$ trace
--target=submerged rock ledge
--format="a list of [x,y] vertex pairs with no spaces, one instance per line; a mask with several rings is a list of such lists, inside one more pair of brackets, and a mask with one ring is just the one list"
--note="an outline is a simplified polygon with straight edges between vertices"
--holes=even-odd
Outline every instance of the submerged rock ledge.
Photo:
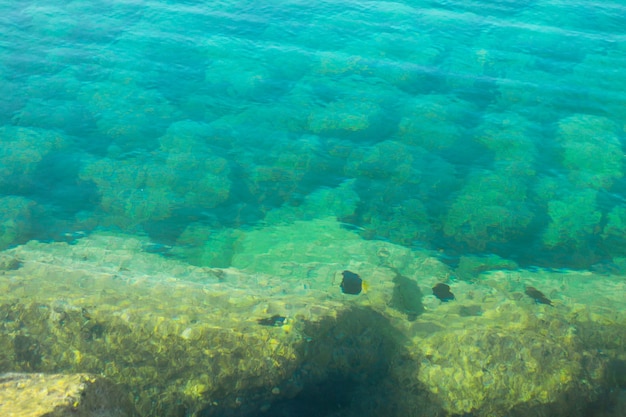
[[[624,366],[625,354],[626,314],[618,309],[624,293],[624,278],[602,277],[595,281],[589,273],[507,270],[487,272],[471,282],[449,281],[451,270],[435,258],[387,243],[348,238],[340,241],[344,251],[334,251],[332,237],[328,239],[327,251],[339,254],[336,263],[298,262],[298,272],[314,278],[288,277],[251,270],[201,268],[141,250],[143,242],[135,237],[96,233],[73,244],[32,242],[0,253],[0,370],[6,372],[99,374],[128,391],[128,399],[142,416],[227,416],[286,415],[489,416],[498,415],[611,416],[611,403],[598,407],[598,400],[615,388],[624,389],[624,380],[612,374],[610,367]],[[346,269],[356,270],[372,286],[369,292],[355,296],[340,293],[341,272]],[[407,312],[399,300],[407,287],[398,287],[399,274],[422,294],[423,310]],[[555,306],[539,305],[523,295],[523,285],[539,283],[555,302]],[[431,295],[432,285],[448,280],[453,286],[456,300],[444,304]],[[273,255],[285,267],[279,247],[276,254],[268,253],[262,268],[267,269]],[[260,325],[272,316],[284,317],[272,326]],[[588,405],[595,402],[598,414],[589,414]],[[290,248],[301,256],[305,248]],[[600,279],[605,292],[598,292]],[[316,245],[315,238],[305,244]]]
[[100,376],[84,374],[71,374],[7,373],[0,375],[0,415],[7,417],[63,417],[67,416],[84,417],[137,417],[138,415],[130,402],[123,394],[121,390],[105,378]]

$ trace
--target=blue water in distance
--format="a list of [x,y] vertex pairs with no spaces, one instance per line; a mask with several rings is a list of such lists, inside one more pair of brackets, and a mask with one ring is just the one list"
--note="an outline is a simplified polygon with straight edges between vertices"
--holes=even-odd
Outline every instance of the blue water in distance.
[[626,122],[626,6],[620,2],[507,0],[499,1],[240,1],[0,1],[0,248],[34,239],[67,240],[102,228],[149,236],[155,243],[176,247],[185,231],[199,225],[216,231],[262,225],[272,210],[297,208],[316,192],[349,186],[357,197],[351,209],[334,213],[367,239],[383,239],[407,246],[437,249],[451,256],[491,253],[529,265],[583,267],[620,258],[626,248],[626,181],[624,177]]

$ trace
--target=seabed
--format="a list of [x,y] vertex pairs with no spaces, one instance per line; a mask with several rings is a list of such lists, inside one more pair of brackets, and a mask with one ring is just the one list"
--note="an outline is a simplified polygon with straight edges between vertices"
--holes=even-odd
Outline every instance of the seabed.
[[[290,222],[240,234],[230,268],[201,267],[145,250],[149,242],[135,236],[99,232],[70,243],[45,243],[32,241],[0,253],[0,368],[20,373],[83,375],[81,380],[103,379],[120,389],[133,411],[118,416],[135,415],[147,417],[218,416],[612,416],[625,415],[626,313],[623,308],[626,283],[623,276],[595,276],[593,272],[510,269],[490,269],[481,257],[466,258],[463,271],[455,270],[431,254],[380,241],[366,241],[330,218]],[[341,293],[340,284],[343,270],[355,272],[368,283],[368,290],[357,295]],[[444,303],[431,294],[436,283],[448,283],[456,299]],[[524,293],[526,286],[539,288],[554,305],[540,304]],[[13,406],[2,400],[0,410]],[[80,409],[80,395],[72,406]]]

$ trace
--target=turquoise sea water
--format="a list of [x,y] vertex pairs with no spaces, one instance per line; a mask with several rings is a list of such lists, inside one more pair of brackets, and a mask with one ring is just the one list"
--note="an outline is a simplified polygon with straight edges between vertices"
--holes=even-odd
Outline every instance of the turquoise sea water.
[[[128,396],[144,416],[465,416],[621,416],[625,407],[624,298],[626,257],[626,3],[622,1],[547,0],[267,1],[0,0],[0,372],[91,372],[128,387]],[[358,288],[346,292],[345,276]]]
[[412,247],[436,250],[452,262],[464,254],[495,254],[525,265],[584,268],[599,264],[620,265],[626,244],[626,181],[624,177],[626,126],[626,6],[621,2],[563,1],[284,1],[170,1],[0,1],[0,247],[5,248],[33,239],[71,241],[100,228],[148,236],[154,244],[150,249],[200,265],[229,266],[229,239],[222,239],[221,256],[199,251],[209,236],[227,236],[236,230],[262,227],[268,223],[333,215],[367,239],[381,239]]

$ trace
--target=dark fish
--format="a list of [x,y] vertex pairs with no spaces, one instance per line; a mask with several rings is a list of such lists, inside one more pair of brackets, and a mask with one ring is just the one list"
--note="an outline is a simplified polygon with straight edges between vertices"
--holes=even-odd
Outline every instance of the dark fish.
[[546,304],[552,306],[552,301],[545,296],[542,292],[531,286],[527,286],[525,292],[525,294],[534,299],[536,303],[542,304]]
[[173,248],[172,246],[153,242],[146,242],[142,244],[142,248],[145,252],[164,255],[168,254]]
[[287,318],[285,317],[277,314],[270,317],[257,320],[258,324],[259,324],[263,326],[282,326]]
[[455,298],[454,294],[450,291],[450,289],[449,285],[442,283],[437,283],[432,289],[433,293],[437,298],[443,302],[448,302],[446,301],[454,300]]
[[342,292],[346,294],[358,295],[362,291],[363,287],[363,280],[359,276],[359,275],[350,271],[346,270],[342,272],[343,277],[342,281],[340,285]]

